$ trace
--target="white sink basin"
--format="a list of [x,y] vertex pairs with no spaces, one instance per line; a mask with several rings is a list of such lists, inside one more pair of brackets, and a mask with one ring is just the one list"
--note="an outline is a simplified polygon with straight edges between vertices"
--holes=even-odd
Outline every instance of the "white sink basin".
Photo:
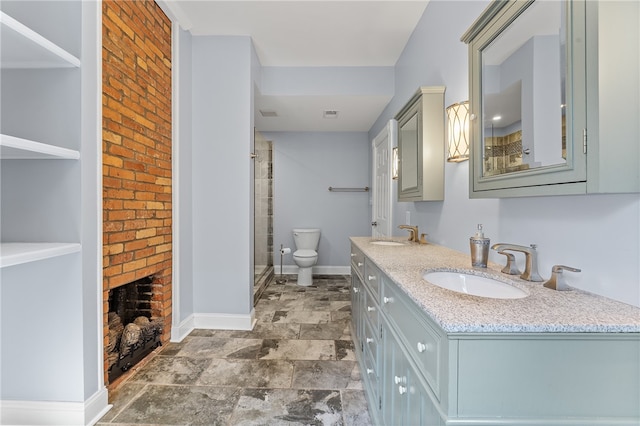
[[405,243],[393,241],[388,241],[383,240],[379,241],[373,241],[370,243],[376,245],[391,246],[401,246],[405,245]]
[[527,297],[528,293],[516,287],[506,283],[489,278],[465,273],[443,271],[438,272],[428,272],[423,274],[423,278],[436,286],[457,292],[481,297],[503,299],[517,299]]

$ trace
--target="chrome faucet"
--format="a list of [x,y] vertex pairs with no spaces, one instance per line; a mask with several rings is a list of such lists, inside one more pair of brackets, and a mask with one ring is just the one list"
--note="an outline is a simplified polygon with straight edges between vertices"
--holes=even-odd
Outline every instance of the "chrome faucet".
[[419,242],[418,232],[418,226],[404,225],[399,225],[398,228],[401,229],[405,229],[409,231],[410,233],[409,241],[415,242]]
[[503,272],[510,273],[518,269],[511,266],[511,261],[514,259],[508,255],[505,251],[513,251],[525,253],[525,271],[520,276],[520,278],[529,281],[540,282],[545,280],[538,274],[536,245],[532,243],[529,247],[511,244],[499,243],[493,245],[491,248],[496,251],[507,256],[508,263],[503,270]]

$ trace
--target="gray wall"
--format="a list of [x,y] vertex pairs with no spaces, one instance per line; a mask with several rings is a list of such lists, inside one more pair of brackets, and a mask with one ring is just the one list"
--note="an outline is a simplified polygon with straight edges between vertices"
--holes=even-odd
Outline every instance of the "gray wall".
[[[370,235],[370,192],[330,192],[327,187],[370,187],[369,142],[366,132],[268,132],[263,135],[273,142],[274,157],[274,265],[279,274],[280,255],[278,251],[281,244],[295,250],[292,228],[321,228],[321,238],[318,251],[318,262],[314,272],[329,273],[336,267],[335,273],[348,267],[350,260],[348,235]],[[284,257],[284,265],[295,265],[291,254]]]
[[251,310],[251,295],[253,286],[251,234],[252,211],[250,202],[253,185],[251,178],[253,164],[250,159],[251,145],[253,134],[252,107],[253,81],[251,76],[253,55],[250,37],[218,37],[200,36],[193,38],[193,111],[192,191],[193,203],[193,285],[194,311],[198,313],[219,313],[248,314]]
[[[640,250],[640,197],[636,194],[522,198],[514,199],[469,199],[468,162],[445,164],[445,200],[441,202],[394,203],[395,226],[405,222],[405,212],[410,211],[412,224],[419,225],[421,232],[428,232],[432,241],[465,252],[469,252],[468,239],[478,223],[484,223],[486,235],[494,242],[508,242],[527,245],[531,243],[538,243],[540,274],[548,278],[553,264],[564,264],[582,268],[582,273],[568,276],[570,285],[628,303],[640,306],[640,289],[638,285]],[[468,77],[467,46],[459,41],[460,37],[487,5],[487,1],[431,1],[396,66],[396,95],[368,134],[374,137],[420,85],[446,85],[445,106],[468,99]],[[491,260],[503,262],[497,255],[491,254]]]
[[[192,290],[188,286],[188,274],[180,289],[182,320],[190,313],[246,313],[250,312],[252,281],[252,163],[248,160],[252,145],[253,111],[253,84],[264,82],[249,37],[193,37],[192,78],[192,180],[182,183],[180,188],[191,186],[191,216],[181,218],[193,233]],[[274,142],[274,250],[282,244],[295,249],[291,232],[294,227],[320,227],[322,231],[318,266],[326,269],[347,267],[349,260],[348,235],[370,235],[370,193],[329,193],[328,186],[371,186],[370,142],[421,85],[446,85],[445,105],[468,99],[467,46],[459,41],[460,36],[487,5],[487,1],[450,2],[435,1],[430,4],[395,67],[395,96],[368,133],[265,132],[265,136]],[[468,239],[478,223],[483,223],[487,234],[493,242],[504,241],[522,244],[538,243],[541,274],[547,277],[552,264],[563,263],[583,268],[582,274],[571,274],[570,283],[577,287],[640,306],[639,271],[640,200],[637,195],[616,195],[470,200],[468,196],[468,162],[445,164],[445,202],[394,203],[394,233],[404,235],[396,226],[405,222],[406,213],[434,242],[468,253]],[[295,265],[290,255],[285,258],[285,265]],[[274,258],[277,270],[280,254],[276,252]],[[501,261],[492,254],[492,260]]]

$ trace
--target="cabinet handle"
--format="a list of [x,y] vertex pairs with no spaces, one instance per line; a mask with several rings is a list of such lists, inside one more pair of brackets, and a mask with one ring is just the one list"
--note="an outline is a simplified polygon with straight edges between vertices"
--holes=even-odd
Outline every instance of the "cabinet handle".
[[361,262],[357,262],[357,266],[359,267],[363,266],[363,263]]
[[366,343],[370,343],[374,342],[374,339],[372,338],[367,337],[366,339]]
[[407,391],[407,387],[403,386],[399,386],[398,389],[398,391],[400,394],[401,395],[405,394]]
[[417,345],[417,349],[419,353],[421,353],[427,351],[432,351],[432,345],[428,344],[423,344],[425,343],[418,342]]
[[373,369],[367,368],[366,370],[367,374],[372,374],[374,372]]
[[367,311],[370,312],[377,310],[374,308],[376,307],[369,306],[367,306]]
[[373,281],[376,280],[376,276],[374,275],[369,275],[368,278],[369,281]]
[[350,257],[354,257],[357,255],[354,253],[349,254],[352,256]]
[[383,297],[383,302],[386,303],[384,304],[391,303],[395,300],[391,297],[385,297],[387,296]]
[[394,376],[394,380],[395,384],[402,384],[406,383],[406,377],[396,376]]

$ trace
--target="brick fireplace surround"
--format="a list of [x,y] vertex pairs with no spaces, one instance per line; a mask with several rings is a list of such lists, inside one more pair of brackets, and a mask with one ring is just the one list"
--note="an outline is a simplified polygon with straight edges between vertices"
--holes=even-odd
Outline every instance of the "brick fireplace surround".
[[[172,149],[171,98],[171,22],[154,1],[146,0],[129,1],[119,0],[104,0],[103,5],[103,98],[103,275],[104,345],[108,346],[109,338],[107,317],[109,290],[148,276],[152,276],[152,318],[163,318],[164,326],[161,342],[168,342],[171,327],[172,297],[172,179],[171,156]],[[108,383],[107,358],[105,353],[105,383]]]

